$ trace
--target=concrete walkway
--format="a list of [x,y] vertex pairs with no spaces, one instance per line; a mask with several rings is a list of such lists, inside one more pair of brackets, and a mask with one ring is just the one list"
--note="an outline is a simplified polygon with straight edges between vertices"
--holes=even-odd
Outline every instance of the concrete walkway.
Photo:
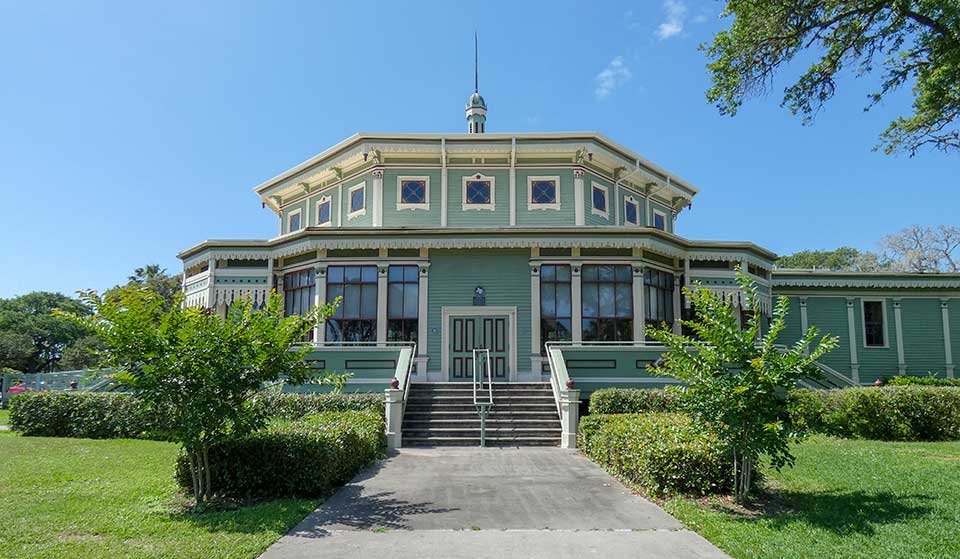
[[404,449],[354,479],[262,555],[263,559],[339,558],[418,559],[431,558],[578,558],[583,556],[686,559],[727,558],[725,554],[652,503],[637,496],[577,452],[554,448],[442,449]]

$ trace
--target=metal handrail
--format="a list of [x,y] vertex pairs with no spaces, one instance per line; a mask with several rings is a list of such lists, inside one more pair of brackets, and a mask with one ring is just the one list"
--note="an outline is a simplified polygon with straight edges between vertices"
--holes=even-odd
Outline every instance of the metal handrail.
[[[490,365],[490,350],[486,348],[476,348],[472,350],[473,358],[473,402],[480,417],[480,446],[484,448],[486,439],[486,417],[494,403],[493,394],[493,383]],[[487,382],[487,393],[486,400],[482,399],[482,393],[484,390],[484,383],[483,376],[486,372]],[[481,361],[480,356],[483,356],[483,365],[480,365]]]

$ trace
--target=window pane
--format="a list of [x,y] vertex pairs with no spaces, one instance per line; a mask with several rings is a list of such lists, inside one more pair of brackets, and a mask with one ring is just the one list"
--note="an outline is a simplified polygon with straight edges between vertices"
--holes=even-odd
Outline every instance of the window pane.
[[571,286],[568,284],[558,284],[556,287],[556,316],[561,317],[571,317]]
[[296,231],[300,229],[300,213],[290,216],[290,224],[289,229],[292,233],[292,231]]
[[625,208],[625,217],[626,221],[633,224],[637,224],[637,204],[631,202],[627,202]]
[[401,188],[401,199],[402,203],[415,204],[420,204],[425,202],[425,195],[426,189],[424,181],[402,181]]
[[590,285],[584,285],[582,289],[582,315],[584,318],[591,317],[596,317],[598,312],[599,307],[597,287],[594,283]]
[[631,267],[627,265],[621,265],[616,267],[616,280],[619,282],[625,282],[632,283],[632,274]]
[[616,284],[616,317],[628,317],[632,316],[632,297],[631,286],[626,284]]
[[376,285],[363,285],[362,288],[361,312],[360,316],[363,318],[376,318],[377,314],[377,289]]
[[592,193],[593,203],[594,208],[600,211],[606,211],[606,195],[605,191],[598,188],[594,188]]
[[603,265],[598,267],[598,275],[600,281],[612,281],[615,279],[615,275],[614,266],[607,265]]
[[328,267],[328,283],[342,283],[344,279],[344,271],[343,267],[336,266],[338,267]]
[[582,322],[582,339],[585,341],[598,341],[597,319],[588,319],[584,318]]
[[359,189],[355,190],[351,193],[351,211],[356,211],[360,210],[364,208],[364,188]]
[[342,304],[344,309],[343,316],[347,318],[356,318],[360,316],[360,307],[361,289],[359,285],[348,284],[344,286],[344,299]]
[[349,283],[356,283],[360,281],[361,269],[358,267],[344,267],[344,277],[343,281]]
[[373,266],[367,266],[360,269],[361,271],[361,278],[364,283],[375,283],[377,280],[377,267]]
[[388,284],[388,318],[402,318],[403,314],[403,284],[395,283]]
[[414,284],[404,284],[403,314],[404,318],[408,318],[413,319],[418,317],[418,285]]
[[594,281],[598,279],[598,271],[597,266],[589,265],[582,268],[583,281]]
[[323,224],[330,222],[330,210],[331,206],[330,202],[325,202],[320,205],[318,211],[318,223]]
[[556,279],[557,267],[552,265],[545,265],[541,267],[541,281],[552,281]]
[[665,230],[665,220],[664,216],[659,214],[654,214],[654,225],[656,229]]
[[548,204],[555,203],[556,199],[556,183],[553,181],[537,181],[532,184],[531,197],[534,204]]
[[598,286],[599,294],[599,312],[601,317],[611,317],[615,316],[615,293],[614,286],[610,284],[601,284]]
[[467,202],[471,204],[486,204],[490,203],[490,183],[487,181],[472,181],[467,183]]
[[543,317],[552,318],[556,316],[556,286],[549,283],[541,286],[541,313]]
[[419,268],[416,266],[404,266],[404,281],[409,282],[418,282],[418,276]]
[[556,273],[556,277],[558,281],[564,281],[568,282],[571,281],[571,273],[570,266],[555,266]]
[[[343,293],[343,289],[342,285],[329,285],[327,291],[327,302],[331,303],[338,297],[342,297]],[[343,302],[341,301],[336,310],[334,316],[339,317],[343,317]]]
[[390,266],[388,270],[388,282],[399,282],[403,281],[404,275],[404,266]]

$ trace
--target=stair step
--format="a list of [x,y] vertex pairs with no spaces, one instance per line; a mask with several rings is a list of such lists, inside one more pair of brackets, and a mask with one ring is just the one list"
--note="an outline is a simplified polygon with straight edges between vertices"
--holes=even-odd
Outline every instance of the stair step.
[[[479,446],[480,438],[479,436],[470,438],[456,437],[403,437],[403,445],[407,447],[456,446]],[[485,441],[486,446],[494,447],[503,446],[558,446],[560,442],[560,436],[554,437],[523,437],[519,438],[487,437]]]

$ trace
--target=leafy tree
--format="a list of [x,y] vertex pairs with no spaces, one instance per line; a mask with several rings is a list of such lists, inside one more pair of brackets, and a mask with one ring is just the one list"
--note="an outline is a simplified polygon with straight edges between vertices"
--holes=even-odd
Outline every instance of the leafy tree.
[[[133,273],[128,278],[128,283],[124,286],[141,286],[151,290],[162,296],[168,305],[172,305],[177,295],[181,290],[181,279],[180,275],[173,275],[169,274],[157,264],[149,264],[143,267],[136,268]],[[122,286],[117,286],[113,290],[109,290],[106,294],[108,296]]]
[[713,426],[732,452],[734,465],[734,492],[738,502],[744,502],[753,484],[753,472],[760,458],[766,456],[775,470],[794,463],[789,444],[802,437],[781,419],[786,417],[786,392],[803,378],[819,374],[814,362],[838,345],[838,338],[826,336],[819,339],[817,329],[812,326],[794,346],[784,348],[776,343],[785,326],[789,305],[787,297],[780,297],[775,306],[772,321],[765,335],[761,330],[762,314],[757,286],[742,272],[738,278],[749,317],[742,330],[735,310],[720,295],[700,286],[685,291],[697,313],[693,320],[683,320],[682,324],[694,333],[694,337],[674,334],[665,326],[649,330],[648,335],[668,348],[659,366],[649,368],[655,374],[671,376],[685,383],[680,390],[682,404],[696,419]]
[[79,339],[90,334],[83,326],[52,313],[57,309],[71,313],[82,314],[90,312],[81,302],[58,293],[35,292],[9,299],[0,299],[0,367],[9,367],[26,372],[49,372],[56,367],[67,347]]
[[898,233],[886,236],[881,242],[884,251],[897,269],[905,271],[925,273],[948,272],[960,272],[958,265],[956,253],[960,245],[960,228],[943,225],[932,227],[915,225],[904,229]]
[[86,291],[82,297],[94,313],[68,315],[78,325],[94,330],[103,342],[104,365],[116,369],[115,378],[120,386],[135,390],[148,408],[169,418],[168,435],[182,445],[189,459],[194,493],[198,506],[202,507],[214,494],[215,488],[211,487],[208,453],[210,446],[225,437],[242,434],[260,427],[265,420],[259,407],[252,404],[251,396],[265,384],[287,379],[295,384],[310,380],[311,372],[303,359],[310,346],[296,345],[315,324],[333,314],[334,304],[318,307],[306,315],[285,317],[281,296],[273,292],[263,310],[256,311],[246,300],[233,304],[225,317],[200,308],[183,308],[178,296],[170,306],[162,295],[144,286],[135,285],[113,291],[109,297]]
[[100,365],[100,360],[99,353],[103,348],[102,340],[97,335],[88,335],[77,340],[63,350],[62,357],[58,363],[58,370],[64,370],[97,369]]
[[819,269],[835,271],[859,271],[864,272],[877,271],[889,268],[889,264],[882,260],[880,256],[872,252],[862,251],[849,247],[842,247],[835,250],[804,250],[779,258],[776,263],[777,267],[782,268],[807,269]]
[[948,152],[960,148],[960,131],[956,125],[960,112],[960,2],[952,0],[798,0],[787,2],[772,0],[728,0],[723,15],[735,18],[730,28],[717,34],[711,45],[702,47],[710,58],[708,68],[712,75],[712,86],[707,92],[707,99],[717,105],[722,114],[735,114],[745,99],[766,94],[771,87],[773,78],[799,54],[809,51],[816,59],[797,81],[785,89],[782,104],[809,123],[836,91],[838,76],[852,68],[858,77],[882,67],[882,80],[877,91],[869,95],[867,110],[882,101],[887,94],[909,83],[913,93],[913,114],[895,119],[881,135],[879,146],[887,153],[905,151],[912,155],[925,145]]

